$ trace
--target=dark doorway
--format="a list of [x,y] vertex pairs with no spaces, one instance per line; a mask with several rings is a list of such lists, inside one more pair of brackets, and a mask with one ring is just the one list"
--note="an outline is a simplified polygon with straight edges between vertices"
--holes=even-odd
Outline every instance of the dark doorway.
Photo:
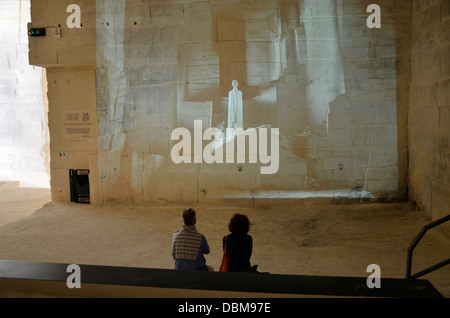
[[89,177],[89,170],[85,169],[74,170],[73,168],[68,171],[70,172],[71,202],[89,204],[90,202]]

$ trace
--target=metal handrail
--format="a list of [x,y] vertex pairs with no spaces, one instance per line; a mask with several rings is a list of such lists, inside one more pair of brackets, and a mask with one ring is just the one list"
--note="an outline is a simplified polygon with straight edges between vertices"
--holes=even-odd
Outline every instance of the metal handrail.
[[450,258],[435,265],[429,267],[411,276],[412,258],[412,253],[414,249],[425,234],[428,230],[450,220],[450,214],[446,216],[428,224],[429,225],[425,225],[408,248],[407,260],[406,277],[408,279],[415,279],[433,271],[446,265],[450,264]]

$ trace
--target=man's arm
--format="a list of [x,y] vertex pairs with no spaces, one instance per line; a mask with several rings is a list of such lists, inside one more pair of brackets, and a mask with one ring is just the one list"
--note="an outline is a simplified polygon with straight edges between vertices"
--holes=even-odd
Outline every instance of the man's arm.
[[200,249],[203,253],[204,254],[208,254],[210,253],[210,249],[205,236],[203,235],[202,234],[202,239]]
[[175,233],[172,238],[171,246],[171,250],[172,260],[175,260]]

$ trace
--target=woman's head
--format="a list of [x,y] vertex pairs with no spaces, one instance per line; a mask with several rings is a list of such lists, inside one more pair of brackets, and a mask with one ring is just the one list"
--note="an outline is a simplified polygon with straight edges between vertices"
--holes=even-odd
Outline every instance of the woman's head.
[[250,224],[248,217],[244,215],[240,214],[235,214],[231,219],[228,226],[229,231],[234,234],[246,234],[249,232]]

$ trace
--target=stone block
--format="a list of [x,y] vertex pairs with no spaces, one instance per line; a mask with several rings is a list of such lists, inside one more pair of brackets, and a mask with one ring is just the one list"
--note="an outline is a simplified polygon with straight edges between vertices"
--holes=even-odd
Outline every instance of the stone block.
[[124,25],[134,27],[149,26],[152,22],[152,17],[151,13],[150,6],[140,4],[139,1],[129,1],[130,4],[126,6],[126,14],[125,18],[126,22]]
[[365,171],[364,173],[365,179],[372,180],[396,180],[397,178],[397,169],[394,167],[388,167],[372,168],[368,167]]
[[349,157],[343,157],[339,158],[325,158],[323,168],[326,170],[333,170],[337,171],[339,170],[341,171],[345,169],[353,169],[353,158]]
[[257,187],[256,182],[256,174],[248,173],[226,173],[225,175],[225,179],[226,189],[234,191],[247,191],[249,192]]
[[268,190],[289,191],[307,191],[307,179],[306,175],[300,175],[288,174],[280,173],[282,174],[268,175],[264,175],[260,176],[261,182],[261,190]]
[[177,64],[179,61],[179,52],[178,45],[166,45],[168,46],[163,46],[161,47],[161,51],[162,55],[161,56],[160,63],[167,64]]
[[363,16],[344,16],[341,18],[342,24],[342,39],[360,39],[364,41],[366,39],[369,32],[366,23],[367,17]]
[[150,151],[149,153],[156,155],[168,156],[170,153],[169,147],[170,133],[168,129],[167,128],[153,127],[151,128],[150,129],[150,138],[149,136],[150,141],[149,143],[150,147]]
[[365,143],[365,129],[361,128],[362,129],[358,128],[356,129],[352,129],[352,144],[355,146],[364,145]]
[[328,136],[316,136],[316,141],[315,145],[320,148],[323,147],[330,148],[339,147],[343,148],[347,147],[351,147],[352,143],[352,135],[351,130],[341,129],[330,129]]
[[185,11],[185,17],[186,25],[201,24],[209,27],[211,24],[211,13],[209,5],[205,3],[199,2],[195,2],[184,5]]
[[207,172],[200,174],[198,178],[199,180],[199,184],[198,188],[200,192],[199,194],[201,198],[222,198],[227,195],[228,191],[228,185],[226,182],[226,176],[224,172],[219,170],[223,168],[218,165],[208,165],[210,169],[213,167],[220,171],[215,171]]
[[83,151],[68,151],[64,150],[63,151],[64,147],[60,150],[54,146],[51,155],[51,169],[89,169],[89,152]]
[[[126,29],[125,30],[126,36],[123,40],[123,44],[129,46],[136,46],[146,44],[156,43],[161,40],[161,33],[159,28],[152,26],[143,26],[141,27],[134,27]],[[120,32],[120,27],[118,30],[116,27],[116,32]]]
[[141,128],[134,131],[127,132],[126,137],[126,145],[130,152],[139,153],[149,153],[150,151],[150,142],[149,129],[145,128]]
[[448,20],[446,19],[450,19],[450,3],[448,1],[442,0],[441,1],[441,6],[442,14],[442,18]]
[[187,173],[184,174],[180,173],[175,174],[171,173],[163,173],[161,174],[153,174],[147,179],[146,179],[144,184],[143,199],[143,203],[164,204],[173,204],[177,205],[181,204],[186,205],[196,205],[198,193],[197,192],[197,185],[198,183],[196,175]]
[[367,166],[372,167],[384,167],[397,166],[398,162],[398,156],[396,147],[391,147],[394,149],[390,150],[376,150],[370,151],[368,157]]
[[64,49],[62,48],[58,49],[58,64],[65,65],[69,65],[88,64],[95,65],[96,59],[96,51],[95,47],[84,47],[79,49],[70,48]]
[[429,178],[425,176],[419,174],[417,181],[417,199],[418,199],[417,203],[420,209],[423,209],[429,217],[431,217],[432,209],[432,180]]
[[160,85],[170,83],[175,83],[177,74],[176,65],[152,64],[153,65],[141,66],[134,66],[128,68],[129,77],[129,81],[130,86],[145,86]]
[[41,50],[34,50],[29,52],[29,61],[30,65],[41,66],[48,66],[57,65],[58,63],[58,53],[56,49],[49,49],[43,50],[45,49]]
[[395,147],[397,144],[397,127],[393,126],[380,126],[379,128],[375,129],[374,144],[379,145],[390,145]]
[[440,125],[441,131],[439,136],[440,140],[439,142],[441,159],[445,161],[450,162],[450,129],[448,123],[448,119],[450,115],[450,107],[442,107],[441,109],[440,120]]
[[330,128],[345,129],[346,127],[347,117],[345,113],[330,113],[328,117],[329,122],[329,126]]
[[182,4],[155,4],[151,3],[150,10],[151,20],[153,25],[169,25],[180,24],[184,23],[184,10]]
[[371,193],[376,195],[378,194],[382,194],[396,192],[398,191],[398,180],[393,179],[395,180],[368,180],[367,183],[367,191]]
[[301,160],[293,162],[281,162],[280,165],[278,173],[280,174],[289,175],[289,174],[296,175],[306,175],[307,173],[307,166],[306,159],[301,159]]
[[[245,69],[247,61],[246,42],[242,41],[226,41],[224,42],[220,42],[218,53],[218,55],[220,58],[220,63],[231,64],[244,64],[241,66]],[[248,61],[249,63],[253,63],[253,59],[251,56]]]
[[59,202],[70,202],[70,184],[69,169],[52,169],[51,174],[51,181],[50,179],[52,201]]
[[277,33],[270,29],[268,23],[267,19],[252,19],[245,22],[246,40],[248,42],[271,42],[277,40]]
[[219,34],[218,38],[219,42],[228,41],[232,41],[243,42],[246,40],[245,35],[245,21],[237,20],[233,20],[219,19]]
[[445,176],[447,170],[445,161],[440,160],[440,159],[426,153],[425,154],[421,154],[417,157],[417,161],[419,168],[421,174],[434,180],[444,180]]
[[446,105],[450,105],[450,79],[446,79],[448,80],[438,81],[436,89],[437,93],[437,105],[441,106]]
[[143,66],[147,64],[147,53],[148,49],[147,46],[135,46],[137,47],[129,48],[124,48],[124,60],[126,60],[128,65],[135,66]]
[[350,108],[347,116],[347,120],[346,127],[350,129],[351,128],[357,128],[362,129],[366,126],[365,123],[365,110],[360,107],[358,108]]

